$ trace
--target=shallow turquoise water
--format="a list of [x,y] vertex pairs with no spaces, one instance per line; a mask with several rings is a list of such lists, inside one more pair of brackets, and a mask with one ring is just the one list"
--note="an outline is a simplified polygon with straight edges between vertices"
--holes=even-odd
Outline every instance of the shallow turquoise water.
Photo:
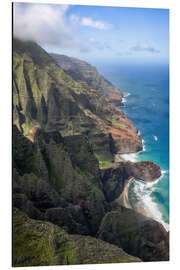
[[136,181],[131,183],[130,190],[130,198],[133,204],[140,204],[144,203],[152,212],[154,218],[163,222],[169,223],[169,67],[166,65],[150,66],[131,65],[127,66],[115,64],[109,65],[97,65],[100,72],[110,81],[123,91],[130,94],[126,99],[125,106],[121,108],[133,122],[139,130],[144,141],[145,150],[136,155],[136,160],[150,160],[156,162],[160,166],[164,176],[155,184],[148,186]]

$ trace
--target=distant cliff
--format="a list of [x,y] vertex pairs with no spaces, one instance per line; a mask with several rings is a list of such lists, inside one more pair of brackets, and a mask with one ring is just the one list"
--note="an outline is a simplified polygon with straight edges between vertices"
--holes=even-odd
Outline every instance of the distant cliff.
[[84,82],[91,88],[96,90],[106,97],[112,102],[116,105],[122,105],[122,101],[123,93],[121,92],[106,79],[100,74],[98,73],[97,69],[86,62],[73,57],[69,57],[64,55],[55,54],[51,53],[53,54],[50,54],[62,69],[74,79],[75,81]]

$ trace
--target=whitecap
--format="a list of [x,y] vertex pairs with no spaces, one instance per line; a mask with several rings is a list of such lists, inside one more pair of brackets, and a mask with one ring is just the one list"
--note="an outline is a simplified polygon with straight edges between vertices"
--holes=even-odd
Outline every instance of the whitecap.
[[147,183],[142,181],[136,180],[134,178],[133,182],[134,182],[133,194],[135,201],[135,205],[134,203],[133,207],[136,211],[149,217],[152,218],[162,224],[167,231],[169,230],[169,224],[164,221],[163,218],[162,214],[159,209],[157,203],[153,201],[153,199],[151,196],[152,192],[156,190],[157,189],[153,186],[157,183],[155,182],[151,183]]
[[126,103],[127,101],[126,97],[130,96],[132,94],[128,93],[123,93],[122,102],[122,103]]
[[142,152],[146,151],[145,142],[146,141],[142,139],[142,143],[143,149],[140,151],[135,153],[122,154],[118,154],[116,155],[116,159],[117,163],[119,161],[125,161],[138,162],[138,154],[141,152]]
[[131,93],[126,92],[128,93],[125,92],[123,93],[124,97],[127,97],[131,95]]
[[169,172],[167,171],[169,170],[161,170],[161,176],[153,183],[158,183],[162,178],[163,180],[164,175]]
[[146,151],[145,140],[143,138],[142,141],[143,151],[142,149],[143,152]]
[[158,141],[158,137],[154,135],[153,136],[155,141]]
[[122,103],[126,103],[127,102],[126,98],[123,97],[122,99]]

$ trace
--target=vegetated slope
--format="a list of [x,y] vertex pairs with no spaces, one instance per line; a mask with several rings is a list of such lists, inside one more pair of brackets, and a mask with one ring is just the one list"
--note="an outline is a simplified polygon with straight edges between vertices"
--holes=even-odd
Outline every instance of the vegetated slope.
[[[97,156],[101,162],[113,161],[113,153],[125,153],[136,152],[142,149],[142,142],[133,123],[127,118],[121,110],[116,108],[102,92],[84,82],[77,82],[61,68],[57,65],[54,59],[43,50],[40,46],[33,42],[23,42],[14,38],[13,47],[13,122],[23,134],[33,141],[34,134],[37,128],[40,127],[47,131],[60,131],[63,136],[86,134],[89,138],[94,146]],[[116,94],[117,89],[112,88],[114,91]]]
[[41,130],[37,130],[35,136],[35,142],[33,143],[28,139],[14,126],[13,129],[13,205],[14,209],[13,214],[13,266],[20,266],[50,265],[67,264],[96,263],[129,262],[140,261],[140,259],[125,253],[122,249],[95,238],[102,219],[110,207],[106,201],[102,189],[101,176],[97,160],[89,143],[86,137],[79,135],[64,138],[57,132],[45,132]]
[[123,93],[121,92],[106,79],[101,75],[97,71],[96,67],[92,66],[86,62],[73,57],[69,57],[65,55],[61,55],[52,53],[53,54],[50,54],[62,69],[67,73],[76,81],[82,82],[86,82],[88,86],[96,90],[107,97],[109,100],[117,105],[122,105],[122,101]]
[[14,235],[13,250],[13,266],[21,267],[22,266],[41,266],[79,264],[87,264],[110,263],[137,262],[142,261],[139,259],[129,255],[116,246],[95,238],[89,236],[75,235],[70,235],[60,227],[48,222],[30,219],[27,215],[15,208],[13,211],[14,216],[13,221],[14,221],[13,228]]
[[[68,136],[64,138],[57,132],[45,132],[39,128],[35,133],[34,142],[32,142],[27,138],[14,126],[13,129],[13,206],[29,216],[34,221],[25,223],[24,219],[18,218],[15,210],[13,221],[14,225],[13,237],[14,251],[13,264],[17,266],[32,265],[69,264],[115,262],[127,262],[143,260],[168,260],[168,235],[159,223],[149,218],[144,217],[133,210],[122,207],[115,201],[109,201],[106,190],[107,186],[104,186],[104,180],[98,165],[98,161],[95,156],[93,149],[86,136],[80,135]],[[120,178],[116,177],[116,181],[121,187],[129,176],[123,170]],[[99,242],[99,238],[105,241],[118,246],[121,250],[116,250],[113,247],[114,252],[108,252],[109,247],[106,243]],[[53,231],[66,230],[61,234],[65,235],[65,242],[58,244],[59,235]],[[69,243],[73,239],[74,248],[78,252],[72,253]],[[100,249],[100,253],[95,252],[91,252],[94,248],[95,242]],[[113,175],[106,175],[106,184],[109,180],[110,187]],[[118,189],[116,193],[115,199],[122,193],[123,189]],[[83,259],[78,255],[83,244]],[[59,229],[50,224],[45,222],[49,222],[59,227]],[[118,260],[115,254],[120,254]],[[124,254],[123,249],[130,255]],[[42,256],[38,256],[41,249]],[[71,234],[76,235],[76,237],[71,237]],[[58,255],[59,251],[62,256]]]

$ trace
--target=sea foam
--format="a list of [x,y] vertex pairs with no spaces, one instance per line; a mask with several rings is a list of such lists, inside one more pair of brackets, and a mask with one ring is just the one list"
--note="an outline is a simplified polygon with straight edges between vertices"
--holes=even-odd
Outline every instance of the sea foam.
[[127,99],[126,98],[132,94],[129,93],[123,93],[122,102],[122,103],[126,103],[127,101]]
[[127,161],[136,162],[137,160],[138,154],[136,153],[133,153],[129,154],[123,154],[119,155],[120,157],[120,159],[124,160],[122,161]]
[[133,202],[132,207],[133,208],[137,211],[151,218],[152,218],[162,224],[167,231],[169,231],[169,224],[164,221],[163,218],[162,214],[159,208],[158,209],[158,204],[154,201],[151,195],[156,189],[155,185],[162,179],[164,175],[168,171],[162,171],[162,174],[160,178],[159,178],[154,182],[149,183],[142,181],[134,179],[132,182],[133,184],[133,189],[132,189],[129,197],[130,203]]
[[147,151],[146,150],[145,142],[142,138],[142,143],[143,149],[140,151],[136,153],[124,154],[118,154],[118,157],[119,161],[126,161],[137,162],[138,160],[138,154],[141,152]]
[[[169,224],[167,223],[163,220],[163,216],[159,208],[157,203],[153,200],[152,195],[153,192],[156,191],[156,185],[159,181],[163,179],[164,175],[169,171],[162,170],[161,175],[156,181],[152,182],[146,182],[134,179],[130,184],[128,189],[128,193],[129,201],[132,206],[136,211],[141,213],[161,223],[166,230],[169,231]],[[146,148],[145,141],[146,140],[142,139],[142,143],[143,149],[137,153],[125,154],[118,155],[118,159],[121,161],[126,161],[137,162],[138,160],[138,154],[147,150]],[[127,100],[125,99],[131,94],[129,93],[124,93],[124,97],[123,97],[122,101],[124,104]],[[131,190],[131,196],[129,193],[130,187],[133,182],[134,184],[133,190]],[[157,136],[153,136],[154,140],[158,142],[158,138]],[[138,129],[138,135],[141,135],[141,133]]]

